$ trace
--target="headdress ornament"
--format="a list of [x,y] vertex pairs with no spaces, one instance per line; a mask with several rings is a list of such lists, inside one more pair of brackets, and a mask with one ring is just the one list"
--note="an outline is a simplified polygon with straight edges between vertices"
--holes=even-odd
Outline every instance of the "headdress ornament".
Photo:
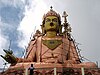
[[43,21],[46,17],[51,16],[56,16],[60,21],[60,17],[59,13],[57,13],[52,9],[52,5],[50,8],[51,8],[50,11],[47,12],[47,14],[44,14],[43,19]]

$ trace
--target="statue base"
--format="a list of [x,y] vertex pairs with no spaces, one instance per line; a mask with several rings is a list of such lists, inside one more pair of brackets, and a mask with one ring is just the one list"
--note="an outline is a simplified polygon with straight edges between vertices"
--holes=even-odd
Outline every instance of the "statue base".
[[25,62],[27,63],[23,62],[25,63],[18,63],[14,66],[10,66],[10,68],[14,69],[12,68],[24,68],[25,69],[30,67],[32,63],[34,66],[34,68],[55,68],[53,67],[60,68],[66,67],[75,68],[82,68],[80,67],[89,68],[96,68],[96,67],[95,63],[89,62],[87,62],[79,64],[75,64],[67,63],[68,64],[64,63],[66,64],[53,63],[44,63],[38,62],[40,63],[30,62]]
[[[28,67],[29,68],[31,64],[33,64],[35,69],[34,71],[34,75],[54,75],[54,68],[56,68],[56,74],[59,75],[64,75],[65,73],[65,75],[69,74],[74,75],[82,75],[81,68],[85,68],[84,69],[85,74],[90,75],[94,74],[95,75],[100,75],[100,69],[96,68],[94,64],[90,62],[79,64],[70,64],[72,63],[64,64],[60,64],[56,63],[58,64],[54,63],[37,63],[31,62],[27,63],[29,62],[25,63],[26,62],[22,63],[18,63],[14,66],[10,66],[10,68],[6,71],[1,74],[0,75],[16,75],[14,74],[19,75],[25,75],[25,73],[26,73],[30,74],[29,73]],[[90,73],[92,74],[89,74]]]

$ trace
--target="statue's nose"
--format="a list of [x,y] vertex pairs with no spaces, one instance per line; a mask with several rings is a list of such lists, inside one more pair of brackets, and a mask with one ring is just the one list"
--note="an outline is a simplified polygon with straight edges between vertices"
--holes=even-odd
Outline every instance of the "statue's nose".
[[50,26],[54,26],[54,25],[51,21]]

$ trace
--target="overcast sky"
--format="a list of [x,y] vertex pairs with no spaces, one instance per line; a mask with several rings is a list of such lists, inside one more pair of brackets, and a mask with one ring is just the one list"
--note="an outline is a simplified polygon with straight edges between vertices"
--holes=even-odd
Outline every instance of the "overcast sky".
[[[72,28],[72,35],[76,41],[76,42],[80,43],[79,47],[81,50],[81,52],[82,56],[83,56],[91,61],[95,62],[98,61],[100,65],[100,62],[100,41],[100,4],[100,0],[58,0],[60,1],[56,0],[0,0],[0,55],[3,54],[4,54],[3,49],[8,49],[9,47],[10,41],[11,39],[11,48],[16,56],[18,57],[22,57],[23,53],[22,52],[28,44],[30,40],[31,35],[33,35],[37,28],[38,29],[40,30],[40,26],[42,23],[42,18],[43,14],[50,10],[50,6],[53,6],[53,9],[62,16],[63,11],[66,11],[68,14],[68,21],[70,24]],[[0,64],[1,62],[0,67],[4,67],[3,66],[4,61],[3,60],[0,56]]]

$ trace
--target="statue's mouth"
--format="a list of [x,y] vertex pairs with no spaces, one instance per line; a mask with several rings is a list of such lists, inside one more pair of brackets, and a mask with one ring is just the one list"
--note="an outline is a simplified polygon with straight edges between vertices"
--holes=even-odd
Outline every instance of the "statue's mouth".
[[55,25],[51,22],[50,25],[51,27]]
[[47,30],[45,31],[56,31],[56,29],[55,28],[51,28]]

